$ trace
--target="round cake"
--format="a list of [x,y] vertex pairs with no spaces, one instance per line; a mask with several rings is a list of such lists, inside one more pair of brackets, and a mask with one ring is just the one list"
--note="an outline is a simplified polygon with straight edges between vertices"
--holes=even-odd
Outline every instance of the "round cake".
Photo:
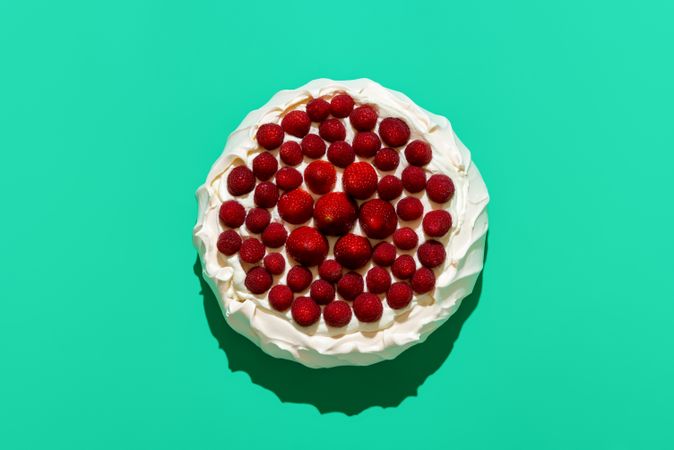
[[423,110],[404,95],[366,79],[338,81],[319,78],[296,90],[279,91],[265,106],[250,113],[230,137],[197,194],[199,209],[193,236],[202,264],[204,278],[214,291],[228,324],[274,357],[290,359],[314,368],[347,365],[367,365],[393,358],[412,345],[422,342],[457,310],[462,299],[471,293],[482,268],[487,227],[488,192],[468,150],[454,133],[448,120]]

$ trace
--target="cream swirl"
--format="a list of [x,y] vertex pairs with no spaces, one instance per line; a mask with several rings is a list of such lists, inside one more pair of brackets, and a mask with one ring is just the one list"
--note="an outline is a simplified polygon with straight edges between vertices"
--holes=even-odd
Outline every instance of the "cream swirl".
[[[319,78],[296,90],[280,91],[263,107],[250,113],[230,136],[223,152],[211,169],[205,183],[197,191],[199,206],[198,220],[194,230],[194,242],[202,262],[204,277],[214,291],[228,323],[237,331],[250,339],[272,356],[295,360],[309,367],[328,367],[342,365],[366,365],[393,358],[410,346],[422,341],[453,314],[464,297],[471,293],[482,266],[487,224],[486,206],[489,198],[486,187],[470,157],[470,153],[455,135],[448,120],[423,110],[401,93],[389,90],[370,80],[336,81]],[[333,95],[338,92],[348,92],[358,104],[375,104],[381,117],[401,117],[411,126],[411,139],[420,138],[430,143],[433,150],[433,159],[425,168],[429,175],[440,172],[451,177],[457,189],[447,209],[455,220],[450,233],[439,241],[446,245],[447,257],[443,266],[436,269],[436,288],[431,294],[415,295],[409,306],[398,311],[385,306],[382,318],[377,323],[365,324],[354,319],[346,327],[338,329],[328,327],[321,321],[309,328],[299,327],[291,320],[289,311],[279,312],[270,307],[266,294],[254,295],[244,286],[247,265],[241,263],[237,255],[228,258],[217,251],[216,242],[222,229],[218,217],[219,205],[232,197],[226,190],[226,176],[231,168],[240,164],[251,166],[252,159],[262,151],[254,138],[259,125],[270,122],[279,123],[284,113],[297,108],[302,109],[311,98]],[[247,209],[254,207],[252,193],[236,199]],[[435,208],[424,195],[419,195],[426,211]],[[423,237],[420,220],[408,225]],[[341,171],[338,170],[336,190],[341,188]],[[347,141],[353,138],[351,127],[347,127]],[[281,221],[275,208],[272,212],[272,219]],[[398,177],[404,168],[402,163],[395,173]],[[363,235],[357,223],[353,232]],[[242,228],[240,233],[245,237],[248,231]],[[334,244],[335,238],[330,238],[330,249]],[[297,167],[302,172],[306,162]],[[359,271],[365,274],[369,265]],[[416,258],[414,250],[407,253]],[[312,124],[312,132],[316,132],[316,125]],[[285,273],[275,279],[284,279]]]

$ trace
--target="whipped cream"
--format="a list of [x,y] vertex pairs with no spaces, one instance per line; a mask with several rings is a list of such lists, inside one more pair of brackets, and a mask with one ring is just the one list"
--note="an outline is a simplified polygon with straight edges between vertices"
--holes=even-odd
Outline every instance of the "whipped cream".
[[[409,347],[424,340],[456,311],[462,299],[471,293],[482,266],[486,234],[488,226],[486,206],[489,199],[486,187],[466,148],[454,133],[448,120],[423,110],[401,93],[389,90],[368,79],[345,81],[317,79],[298,89],[280,91],[263,107],[250,113],[230,136],[222,154],[213,165],[204,184],[196,191],[199,204],[198,220],[193,232],[194,244],[201,258],[204,277],[214,291],[228,324],[273,356],[293,360],[313,368],[345,365],[366,365],[393,358]],[[361,323],[354,316],[348,326],[341,328],[328,327],[322,320],[310,327],[301,327],[292,320],[290,311],[278,312],[269,305],[267,294],[257,295],[251,293],[244,285],[246,272],[251,266],[240,261],[237,254],[228,257],[218,252],[216,245],[218,236],[223,229],[217,216],[222,202],[234,198],[227,192],[226,179],[231,168],[241,164],[251,167],[253,158],[265,150],[258,146],[255,137],[258,127],[266,122],[280,123],[284,114],[294,109],[303,109],[312,98],[329,97],[340,92],[347,92],[359,104],[376,104],[380,120],[386,117],[400,117],[410,125],[411,139],[423,139],[432,146],[433,159],[425,168],[428,176],[438,173],[446,174],[453,180],[456,191],[450,203],[443,205],[453,217],[452,229],[445,237],[437,239],[445,245],[447,257],[443,266],[435,269],[436,287],[433,292],[414,296],[409,306],[400,310],[394,310],[385,305],[382,318],[376,323]],[[255,207],[252,193],[235,198],[247,209]],[[424,205],[424,212],[439,208],[430,204],[423,192],[418,194],[403,193],[418,197]],[[420,220],[405,223],[417,232],[421,243],[425,240]],[[276,277],[274,284],[281,282],[292,265],[292,259],[287,258],[286,272]],[[335,191],[340,191],[342,170],[338,168]],[[354,133],[346,120],[347,141],[351,142]],[[403,157],[395,174],[398,178],[406,165]],[[282,221],[275,208],[271,210],[272,221]],[[328,237],[331,257],[336,237]],[[419,267],[415,249],[404,253],[413,256]],[[244,226],[239,231],[244,238],[250,235]],[[352,232],[363,235],[357,222]],[[364,275],[372,263],[357,271]],[[311,133],[317,133],[317,125],[312,123]],[[307,162],[295,167],[302,172]],[[286,140],[300,140],[286,134]],[[296,227],[286,223],[289,232]],[[284,254],[286,249],[272,249]]]

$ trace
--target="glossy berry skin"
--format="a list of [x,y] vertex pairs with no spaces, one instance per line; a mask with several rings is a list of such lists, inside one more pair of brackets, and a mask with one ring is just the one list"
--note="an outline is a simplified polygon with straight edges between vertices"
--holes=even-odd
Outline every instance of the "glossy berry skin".
[[395,246],[387,242],[380,242],[374,247],[372,257],[373,262],[378,265],[383,267],[387,267],[392,265],[396,257],[397,252]]
[[432,151],[430,145],[424,141],[420,140],[414,140],[407,145],[405,149],[405,156],[409,164],[415,166],[423,166],[427,164],[431,161],[432,157]]
[[334,236],[340,236],[348,232],[352,229],[357,216],[357,204],[343,192],[331,192],[318,199],[315,205],[313,216],[314,218],[314,224],[323,234]]
[[264,152],[259,154],[253,159],[252,168],[254,175],[261,181],[266,181],[270,179],[276,172],[278,168],[278,162],[274,156],[268,152]]
[[359,223],[364,233],[369,237],[375,239],[383,239],[389,236],[396,230],[398,222],[398,218],[394,207],[388,202],[376,198],[367,201],[361,205],[359,213]]
[[426,214],[422,222],[423,229],[426,234],[431,237],[442,237],[448,232],[452,225],[452,218],[449,212],[442,210],[435,210]]
[[388,271],[381,267],[375,266],[370,269],[367,273],[366,278],[366,284],[369,292],[376,294],[380,294],[387,291],[391,283],[391,277]]
[[396,247],[402,250],[410,250],[414,248],[418,245],[418,236],[414,230],[408,227],[404,227],[396,230],[393,235],[393,240]]
[[435,275],[432,270],[425,267],[420,267],[414,274],[411,280],[411,284],[413,289],[417,294],[421,294],[429,292],[434,289],[436,280]]
[[286,282],[289,288],[294,292],[299,292],[303,291],[308,288],[311,282],[312,276],[311,272],[306,268],[302,266],[293,266],[288,272],[286,279]]
[[354,162],[356,155],[351,145],[344,141],[336,141],[329,145],[327,152],[327,157],[329,161],[337,167],[344,168]]
[[337,118],[344,118],[348,116],[353,109],[354,105],[354,101],[350,95],[346,94],[339,94],[332,98],[330,105],[330,111],[333,116]]
[[358,269],[364,266],[370,259],[372,251],[371,244],[367,238],[350,233],[339,238],[335,244],[334,249],[334,255],[336,260],[343,266],[352,270]]
[[330,103],[320,97],[311,101],[307,104],[306,111],[308,115],[313,122],[321,122],[329,116],[330,112]]
[[296,225],[302,224],[308,221],[313,216],[313,197],[307,192],[301,189],[295,189],[282,195],[281,196],[278,202],[278,212],[282,219],[289,223]]
[[222,203],[219,212],[219,218],[225,226],[232,228],[239,228],[244,222],[246,215],[245,209],[237,200],[229,200]]
[[368,199],[377,190],[377,174],[373,167],[368,162],[354,162],[345,169],[343,174],[342,183],[344,191],[353,197],[362,200]]
[[314,300],[309,297],[297,297],[293,303],[291,309],[291,314],[295,322],[299,325],[304,327],[311,326],[319,320],[321,314],[321,310]]
[[292,231],[289,236],[286,243],[286,250],[289,256],[300,264],[307,266],[314,266],[320,264],[325,258],[328,252],[328,243],[325,237],[319,231],[312,227],[302,226]]
[[436,174],[429,177],[426,187],[426,195],[433,201],[439,203],[444,203],[450,200],[454,196],[455,188],[453,181],[447,176],[443,174]]
[[301,138],[305,136],[309,132],[311,124],[311,120],[305,111],[295,110],[290,112],[282,119],[281,126],[285,132],[293,136]]
[[279,198],[279,192],[278,188],[274,183],[268,182],[259,182],[255,189],[254,196],[254,202],[258,207],[263,208],[272,208],[276,205]]
[[323,318],[328,326],[338,328],[348,325],[352,318],[352,310],[348,302],[341,300],[330,302],[323,310]]
[[311,285],[310,294],[311,298],[319,305],[326,305],[334,300],[335,296],[335,289],[332,284],[324,280],[320,279],[314,281]]
[[411,256],[407,255],[400,255],[394,262],[391,270],[393,274],[396,278],[404,280],[411,278],[416,270],[416,264],[414,260]]
[[279,155],[281,159],[286,165],[291,166],[295,166],[301,163],[303,159],[303,154],[301,146],[298,142],[292,141],[287,141],[282,144],[279,151]]
[[249,291],[255,294],[261,294],[267,291],[271,286],[273,281],[271,276],[267,270],[261,267],[254,267],[248,271],[247,276],[246,274],[245,284]]
[[350,113],[349,118],[352,125],[356,130],[361,131],[371,131],[375,126],[377,122],[378,115],[374,108],[368,105],[364,105],[356,108]]
[[272,150],[279,147],[282,143],[284,138],[284,133],[282,127],[277,124],[268,123],[260,126],[256,133],[256,139],[261,146],[267,150]]
[[268,295],[268,299],[272,308],[278,311],[284,311],[291,307],[294,297],[292,290],[286,285],[276,285],[271,288]]
[[271,219],[271,215],[266,209],[258,208],[251,208],[246,217],[246,228],[252,233],[258,234],[263,232],[269,224]]
[[410,137],[410,130],[407,124],[402,119],[389,117],[382,120],[379,126],[379,134],[383,142],[390,147],[399,147],[405,145],[408,141]]
[[357,155],[363,158],[371,158],[381,149],[381,142],[378,136],[372,132],[358,132],[354,138],[352,144],[354,151]]
[[337,291],[341,297],[347,300],[354,300],[364,289],[364,284],[363,277],[356,272],[347,272],[337,283]]
[[342,123],[339,119],[331,118],[333,119],[328,119],[321,123],[319,127],[319,133],[320,137],[329,142],[342,141],[346,138],[346,129]]
[[294,168],[290,167],[283,167],[276,173],[275,180],[278,188],[284,191],[289,191],[293,190],[297,188],[301,185],[303,181],[303,177],[301,173]]
[[255,186],[255,176],[252,171],[245,166],[237,166],[230,172],[227,178],[227,188],[229,193],[233,196],[239,196],[244,195],[252,191]]
[[325,154],[326,150],[326,145],[322,138],[315,134],[310,133],[303,138],[300,145],[302,149],[303,154],[309,158],[316,159],[321,158]]
[[304,180],[306,184],[313,193],[321,195],[329,192],[334,188],[336,181],[336,172],[334,166],[329,162],[322,160],[317,160],[312,162],[305,168],[304,175]]
[[232,230],[226,230],[219,235],[217,243],[217,247],[220,252],[225,255],[229,256],[233,255],[238,252],[242,244],[242,239],[236,231]]
[[362,293],[354,300],[353,305],[354,312],[358,320],[362,322],[369,323],[378,321],[381,317],[383,312],[383,308],[381,300],[377,295],[370,293]]
[[336,260],[329,259],[322,262],[319,266],[318,272],[320,277],[325,280],[331,283],[337,283],[341,279],[342,275],[342,266]]
[[408,221],[413,221],[419,218],[423,215],[424,210],[423,205],[420,200],[414,197],[407,197],[400,200],[397,205],[396,208],[397,213],[401,220]]
[[258,263],[263,257],[265,253],[265,247],[258,239],[254,238],[248,238],[243,241],[239,251],[239,256],[241,260],[247,263],[251,264]]
[[426,175],[423,169],[415,166],[409,166],[403,170],[401,177],[402,182],[403,186],[408,192],[412,193],[416,193],[420,192],[424,190],[426,186]]
[[269,224],[264,230],[261,235],[261,239],[265,246],[272,248],[278,248],[284,245],[287,239],[288,233],[284,225],[278,222],[274,222]]
[[413,296],[413,292],[411,287],[405,282],[396,282],[391,285],[387,292],[387,304],[393,309],[401,309],[407,306],[411,301]]

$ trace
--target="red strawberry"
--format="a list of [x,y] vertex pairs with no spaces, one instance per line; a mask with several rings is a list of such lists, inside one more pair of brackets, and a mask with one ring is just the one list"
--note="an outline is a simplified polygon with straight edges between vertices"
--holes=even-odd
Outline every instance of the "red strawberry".
[[351,145],[344,141],[336,141],[331,144],[328,148],[327,153],[328,160],[336,166],[342,168],[344,168],[354,162],[355,158],[355,153]]
[[418,243],[418,237],[415,231],[411,228],[407,227],[403,227],[396,230],[393,234],[393,240],[396,246],[397,247],[402,250],[410,250],[416,247]]
[[439,242],[434,240],[430,240],[418,247],[417,256],[422,265],[428,268],[434,268],[444,263],[446,256],[446,252],[444,246]]
[[407,306],[411,302],[413,295],[412,288],[405,282],[396,282],[391,285],[387,292],[387,302],[389,306],[393,309],[401,309]]
[[281,126],[285,132],[296,137],[302,138],[309,132],[311,124],[311,120],[305,111],[295,110],[290,112],[282,119]]
[[321,98],[318,98],[311,101],[307,104],[306,110],[308,115],[313,122],[320,122],[326,119],[330,113],[330,103]]
[[274,149],[280,146],[284,138],[284,133],[282,128],[279,124],[268,123],[260,126],[257,131],[256,136],[258,143],[264,148],[268,150]]
[[393,171],[398,167],[399,163],[399,155],[397,151],[388,147],[386,147],[379,150],[376,154],[373,163],[379,170],[384,171]]
[[352,300],[356,298],[359,294],[363,292],[364,286],[364,282],[362,276],[356,272],[348,272],[338,281],[337,286],[337,291],[341,297],[347,300]]
[[271,154],[267,152],[264,152],[257,155],[253,160],[252,167],[254,175],[261,181],[265,181],[275,174],[278,168],[278,163],[275,157]]
[[228,230],[221,233],[218,238],[217,245],[218,250],[225,255],[230,256],[238,252],[242,244],[242,240],[240,236],[236,231],[232,230]]
[[369,323],[378,321],[381,317],[383,312],[383,308],[381,300],[377,295],[370,293],[361,293],[355,300],[353,304],[354,312],[359,321]]
[[352,125],[356,130],[361,131],[368,131],[372,130],[375,126],[378,118],[377,112],[371,106],[365,105],[356,108],[352,111],[349,117]]
[[239,251],[239,256],[241,260],[247,263],[253,264],[259,262],[263,257],[265,253],[265,247],[258,239],[254,238],[248,238],[243,241]]
[[408,192],[413,193],[421,192],[426,186],[426,175],[423,169],[415,166],[409,166],[403,170],[402,175],[402,182],[404,187]]
[[278,189],[276,185],[270,182],[260,182],[255,189],[254,198],[254,203],[258,206],[262,208],[270,208],[275,207],[279,198],[279,193]]
[[278,212],[282,219],[289,223],[297,225],[306,222],[312,217],[313,211],[313,197],[307,192],[301,189],[296,189],[282,195],[279,200],[278,205]]
[[272,248],[278,248],[284,245],[286,241],[288,234],[286,229],[284,225],[280,223],[275,222],[270,224],[266,227],[262,233],[261,238],[265,246]]
[[253,208],[249,210],[246,219],[246,226],[248,230],[252,233],[262,233],[269,224],[271,219],[271,215],[266,209],[258,208]]
[[410,137],[410,130],[407,124],[402,119],[389,117],[382,120],[379,126],[379,134],[386,145],[392,147],[399,147],[406,144]]
[[310,270],[305,267],[301,266],[293,266],[289,271],[287,275],[286,280],[288,287],[294,292],[299,292],[303,291],[308,288],[310,284],[312,279],[312,274]]
[[264,257],[263,263],[265,268],[270,274],[275,275],[279,275],[284,272],[285,268],[285,259],[283,255],[279,253],[270,253]]
[[313,214],[315,226],[323,233],[327,235],[338,236],[342,235],[351,230],[357,217],[357,205],[347,195],[342,192],[331,192],[319,198],[316,203]]
[[429,177],[426,187],[426,192],[428,197],[433,201],[439,203],[444,203],[450,200],[455,192],[455,188],[452,180],[448,176],[441,174],[436,174]]
[[381,147],[381,142],[378,136],[373,132],[360,132],[355,135],[352,143],[353,149],[358,156],[365,158],[373,157]]
[[378,195],[382,200],[389,201],[393,200],[397,198],[402,194],[403,188],[402,183],[400,179],[393,175],[385,175],[379,182],[377,186]]
[[385,269],[381,267],[375,266],[370,269],[367,273],[366,278],[366,282],[369,292],[376,294],[385,293],[389,287],[391,283],[391,278],[389,272]]
[[346,326],[351,321],[352,315],[352,311],[350,306],[347,302],[340,300],[329,303],[323,310],[323,316],[325,321],[328,326],[337,328]]
[[351,195],[353,198],[364,200],[370,197],[377,190],[377,174],[373,167],[368,162],[354,162],[344,170],[342,182],[344,191]]
[[414,197],[405,197],[398,202],[396,209],[398,216],[403,220],[408,221],[412,221],[420,218],[423,214],[424,207],[420,200]]
[[400,255],[394,262],[391,269],[393,275],[399,279],[409,279],[414,273],[416,269],[416,264],[413,258],[409,255]]
[[299,263],[306,266],[314,266],[320,264],[325,258],[328,252],[328,243],[324,236],[320,233],[314,227],[302,226],[292,231],[286,242],[286,249],[290,257]]
[[229,193],[234,196],[240,196],[251,192],[255,186],[255,176],[252,171],[245,166],[237,166],[230,172],[227,178],[227,188]]
[[318,268],[319,276],[323,279],[331,283],[335,283],[339,281],[342,276],[342,266],[336,260],[329,259],[322,262]]
[[396,257],[396,248],[391,244],[387,242],[380,242],[375,246],[373,251],[372,258],[373,262],[377,265],[387,267],[392,265]]
[[441,210],[437,210],[427,213],[422,222],[424,231],[428,236],[435,237],[442,237],[448,232],[452,225],[452,217],[447,211]]
[[343,118],[349,116],[354,106],[354,102],[352,98],[347,94],[339,94],[332,98],[330,105],[330,110],[333,116],[339,118]]
[[329,162],[322,160],[319,160],[309,163],[304,172],[304,178],[305,182],[311,191],[317,194],[321,195],[331,191],[334,187],[336,182],[336,172],[334,166]]
[[303,154],[302,149],[299,143],[294,141],[287,141],[282,144],[279,151],[279,155],[282,161],[289,166],[295,166],[301,163],[303,159]]
[[289,191],[295,189],[301,185],[303,181],[302,174],[297,170],[293,168],[289,167],[282,167],[276,174],[275,180],[278,187],[285,191]]
[[359,223],[365,234],[369,237],[375,239],[383,239],[389,236],[396,230],[398,222],[396,212],[392,205],[388,202],[378,199],[373,199],[367,201],[361,205],[359,213]]
[[291,313],[294,320],[297,324],[304,327],[312,325],[319,320],[321,313],[320,307],[309,297],[297,297],[293,303],[291,309]]
[[339,119],[332,118],[324,121],[320,124],[319,129],[319,133],[320,137],[329,142],[332,142],[344,140],[346,136],[346,131],[344,126]]
[[414,140],[408,144],[405,150],[405,156],[409,164],[416,166],[423,166],[427,164],[431,161],[432,157],[432,152],[431,148],[429,144],[421,140]]
[[354,270],[363,267],[369,260],[371,256],[372,250],[369,240],[361,236],[350,233],[339,238],[335,244],[334,249],[334,255],[336,260],[346,268]]
[[324,280],[320,279],[316,280],[311,284],[310,293],[311,298],[319,305],[326,305],[334,300],[335,296],[335,289],[332,284]]
[[433,271],[425,267],[422,267],[415,272],[412,278],[411,282],[413,290],[418,294],[422,294],[430,291],[434,289],[436,279]]
[[232,228],[237,228],[241,226],[245,219],[245,208],[240,203],[235,200],[229,200],[222,203],[219,212],[219,217],[225,226]]
[[276,285],[269,290],[268,299],[270,304],[275,310],[280,311],[284,311],[288,309],[291,305],[293,300],[293,293],[288,286],[284,285]]
[[271,276],[268,271],[261,267],[254,267],[248,271],[245,280],[245,284],[249,291],[254,294],[261,294],[267,291],[271,286],[273,281]]
[[322,157],[325,153],[326,149],[326,144],[321,137],[312,133],[307,135],[302,139],[301,144],[302,151],[304,155],[310,158],[315,159]]

